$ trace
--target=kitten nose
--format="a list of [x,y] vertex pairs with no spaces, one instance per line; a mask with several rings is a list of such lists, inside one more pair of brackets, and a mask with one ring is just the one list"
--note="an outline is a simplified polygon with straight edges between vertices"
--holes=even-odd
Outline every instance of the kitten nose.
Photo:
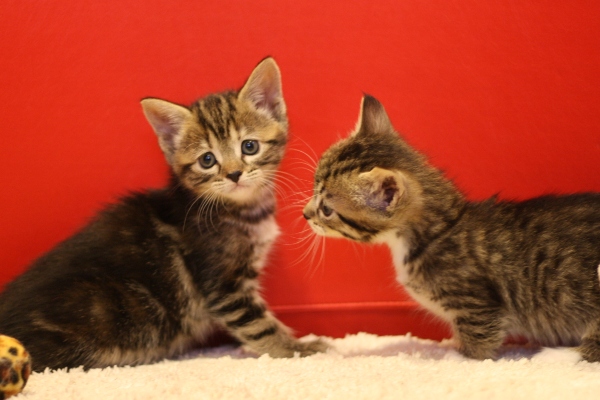
[[232,181],[236,183],[238,182],[239,178],[242,174],[242,171],[238,171],[235,171],[228,174],[225,176],[228,178]]
[[314,215],[309,206],[310,204],[310,203],[306,205],[303,210],[303,215],[306,220],[310,220],[312,216],[313,215]]

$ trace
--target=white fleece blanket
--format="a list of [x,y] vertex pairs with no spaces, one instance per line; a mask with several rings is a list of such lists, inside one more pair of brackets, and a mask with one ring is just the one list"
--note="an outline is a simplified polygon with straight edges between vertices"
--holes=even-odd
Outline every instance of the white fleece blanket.
[[85,371],[79,370],[33,373],[25,389],[15,400],[51,399],[145,399],[283,399],[287,400],[328,399],[400,399],[404,400],[419,399],[512,399],[600,399],[600,363],[579,362],[579,357],[572,349],[537,349],[525,346],[505,346],[497,360],[477,361],[464,359],[455,350],[450,341],[438,342],[407,336],[389,336],[383,337],[362,333],[341,339],[324,338],[336,350],[306,358],[274,359],[267,356],[255,357],[238,348],[228,346],[194,352],[179,360],[170,360],[151,365]]

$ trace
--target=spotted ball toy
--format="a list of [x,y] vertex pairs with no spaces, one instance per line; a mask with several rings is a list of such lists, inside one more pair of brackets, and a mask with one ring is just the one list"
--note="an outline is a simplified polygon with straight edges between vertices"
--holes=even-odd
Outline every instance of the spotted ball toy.
[[25,386],[31,372],[31,363],[29,354],[21,343],[17,340],[11,337],[0,335],[0,400],[3,400],[9,397],[20,393]]

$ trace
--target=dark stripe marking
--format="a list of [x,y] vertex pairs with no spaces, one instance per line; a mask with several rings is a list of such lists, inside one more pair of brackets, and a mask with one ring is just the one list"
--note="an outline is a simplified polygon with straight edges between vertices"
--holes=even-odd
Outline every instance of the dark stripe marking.
[[372,235],[379,233],[378,229],[369,228],[362,225],[351,219],[345,217],[338,213],[339,214],[337,214],[340,220],[345,224],[351,227],[357,231],[364,232],[368,233]]
[[341,234],[348,239],[356,241],[360,241],[360,239],[354,237],[344,232],[339,231],[340,235]]
[[269,336],[273,335],[277,332],[277,328],[273,326],[272,326],[260,332],[255,334],[251,334],[245,335],[246,339],[250,340],[251,341],[257,341],[267,336]]
[[253,321],[261,318],[264,316],[265,308],[261,306],[251,305],[239,318],[233,321],[227,322],[227,326],[231,328],[238,328],[246,325]]
[[238,310],[246,307],[249,305],[250,299],[244,298],[246,297],[240,297],[242,298],[238,298],[233,301],[229,303],[227,303],[215,309],[215,312],[224,314],[231,313]]

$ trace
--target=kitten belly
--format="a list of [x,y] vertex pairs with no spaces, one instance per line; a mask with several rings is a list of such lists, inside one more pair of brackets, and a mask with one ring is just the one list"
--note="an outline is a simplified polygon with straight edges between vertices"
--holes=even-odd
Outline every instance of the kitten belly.
[[507,322],[508,325],[507,330],[508,336],[515,337],[523,337],[531,341],[547,346],[576,346],[581,343],[581,339],[585,334],[587,327],[585,318],[570,318],[562,316],[557,313],[551,316],[540,313],[534,315],[523,316],[517,320],[514,316],[509,318]]

